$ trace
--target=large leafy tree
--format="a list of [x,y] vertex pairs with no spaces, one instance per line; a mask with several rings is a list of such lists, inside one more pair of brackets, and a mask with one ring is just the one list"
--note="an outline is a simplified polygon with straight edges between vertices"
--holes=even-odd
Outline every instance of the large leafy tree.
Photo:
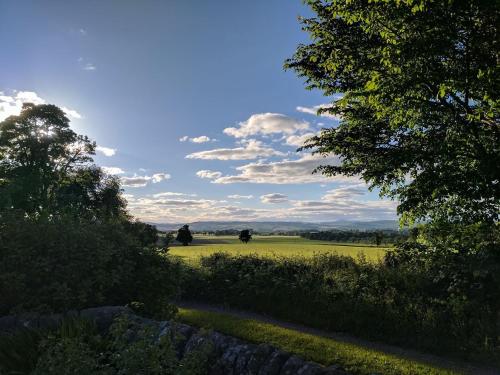
[[286,61],[285,66],[305,78],[308,89],[321,89],[326,96],[337,98],[325,110],[342,118],[339,126],[324,130],[304,146],[321,154],[335,153],[341,157],[340,165],[324,165],[318,169],[327,175],[360,175],[373,187],[381,187],[381,193],[400,200],[398,211],[407,220],[420,219],[464,223],[497,221],[500,207],[500,132],[499,109],[500,81],[498,69],[500,58],[500,7],[497,1],[483,0],[306,0],[315,15],[302,21],[304,30],[310,34],[312,41],[308,44],[300,45],[292,58]]
[[118,181],[104,174],[101,169],[92,164],[92,156],[95,150],[95,143],[90,141],[88,137],[76,134],[69,126],[69,120],[61,109],[53,105],[37,105],[25,103],[19,116],[11,116],[0,123],[0,210],[13,209],[21,211],[30,216],[51,216],[71,212],[93,216],[110,215],[123,215],[125,204],[121,197]]

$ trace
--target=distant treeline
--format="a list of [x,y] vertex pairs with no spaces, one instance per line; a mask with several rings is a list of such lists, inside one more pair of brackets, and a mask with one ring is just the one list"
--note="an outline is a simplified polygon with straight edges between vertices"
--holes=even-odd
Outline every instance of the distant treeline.
[[327,231],[307,232],[302,232],[300,236],[307,239],[316,240],[342,242],[346,242],[381,243],[398,243],[406,240],[409,236],[408,231],[385,230],[373,231],[358,231],[354,230],[348,231],[331,230]]

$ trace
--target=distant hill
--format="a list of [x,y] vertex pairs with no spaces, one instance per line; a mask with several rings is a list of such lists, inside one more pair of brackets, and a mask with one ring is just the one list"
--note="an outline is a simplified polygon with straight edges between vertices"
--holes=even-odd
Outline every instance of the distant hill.
[[[369,230],[396,230],[399,228],[397,220],[379,220],[377,221],[346,221],[324,222],[315,223],[309,222],[259,221],[246,222],[242,221],[201,221],[188,223],[192,231],[199,232],[225,230],[234,230],[251,229],[258,232],[270,233],[294,231],[314,231],[334,229],[345,230],[358,230],[362,231]],[[186,223],[150,223],[157,226],[158,230],[169,231],[176,230]]]

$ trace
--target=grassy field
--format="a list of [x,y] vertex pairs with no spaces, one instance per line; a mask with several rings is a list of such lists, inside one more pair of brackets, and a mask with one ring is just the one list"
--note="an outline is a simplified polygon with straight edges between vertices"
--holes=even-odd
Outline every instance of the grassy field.
[[226,314],[182,308],[179,311],[179,320],[188,324],[211,329],[255,343],[268,343],[305,359],[314,361],[323,365],[340,364],[353,374],[360,375],[367,375],[375,373],[390,375],[450,375],[459,373],[450,370],[444,369],[420,362],[383,353],[379,351],[324,337],[304,333],[251,319],[245,319]]
[[362,253],[368,260],[375,261],[383,257],[388,248],[387,246],[377,247],[373,245],[361,244],[339,244],[326,241],[317,241],[305,239],[298,236],[254,236],[252,240],[247,244],[241,243],[236,236],[206,236],[196,235],[192,244],[188,246],[184,246],[174,243],[171,248],[170,253],[183,258],[188,261],[193,261],[203,255],[208,255],[218,252],[225,252],[236,255],[239,254],[256,254],[268,257],[281,257],[300,256],[309,257],[321,253],[326,253],[349,256],[356,258]]

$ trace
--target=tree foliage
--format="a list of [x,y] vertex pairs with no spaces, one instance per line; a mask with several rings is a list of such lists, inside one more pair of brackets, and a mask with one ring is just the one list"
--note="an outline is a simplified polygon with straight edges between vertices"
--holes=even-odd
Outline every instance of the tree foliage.
[[189,229],[189,225],[186,224],[181,227],[178,231],[176,239],[179,242],[183,244],[183,246],[186,246],[193,241],[193,237]]
[[468,223],[497,221],[500,210],[500,132],[499,109],[500,79],[498,74],[500,9],[499,2],[484,0],[454,0],[448,1],[408,0],[306,0],[315,15],[301,21],[312,40],[309,44],[300,45],[292,58],[286,61],[285,66],[305,78],[308,89],[320,89],[327,96],[335,98],[330,107],[321,109],[341,117],[339,126],[322,130],[321,134],[309,140],[304,147],[324,155],[334,153],[340,156],[340,165],[323,165],[318,170],[327,175],[359,175],[373,187],[381,187],[381,194],[399,199],[398,212],[410,221],[420,219]]
[[242,230],[239,235],[239,239],[241,242],[248,243],[252,238],[252,234],[251,236],[250,230],[246,229],[244,230]]
[[176,291],[176,283],[179,278],[176,265],[157,250],[158,233],[154,226],[132,220],[127,212],[118,180],[105,174],[91,159],[96,145],[85,136],[78,135],[69,127],[69,121],[62,110],[53,105],[41,105],[25,104],[19,116],[11,116],[0,123],[0,314],[24,311],[60,311],[104,304],[124,304],[139,301],[150,314],[163,314],[169,309],[168,300]]
[[90,141],[88,137],[76,134],[69,126],[69,120],[61,109],[53,105],[34,105],[26,102],[19,116],[11,116],[0,123],[0,210],[15,209],[33,217],[62,215],[71,212],[77,216],[91,217],[102,216],[121,216],[125,214],[125,203],[121,197],[119,183],[115,178],[105,175],[101,169],[92,164],[92,156],[95,150],[95,142]]

